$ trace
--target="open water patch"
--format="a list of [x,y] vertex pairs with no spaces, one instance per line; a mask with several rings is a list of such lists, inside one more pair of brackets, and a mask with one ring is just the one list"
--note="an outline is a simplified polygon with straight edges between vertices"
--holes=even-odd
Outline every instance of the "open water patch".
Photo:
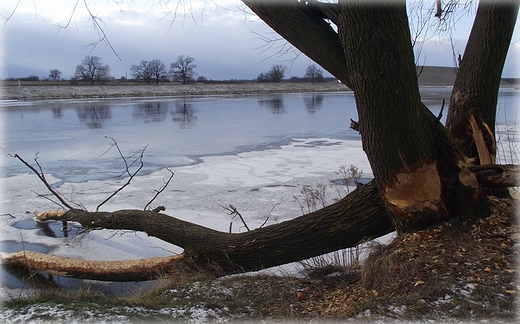
[[82,228],[73,225],[69,222],[67,222],[67,228],[63,228],[63,222],[59,221],[47,221],[43,222],[37,221],[33,218],[31,219],[26,219],[16,222],[11,225],[15,228],[25,230],[36,230],[35,234],[39,236],[44,236],[48,237],[57,238],[68,237],[70,232],[77,234]]

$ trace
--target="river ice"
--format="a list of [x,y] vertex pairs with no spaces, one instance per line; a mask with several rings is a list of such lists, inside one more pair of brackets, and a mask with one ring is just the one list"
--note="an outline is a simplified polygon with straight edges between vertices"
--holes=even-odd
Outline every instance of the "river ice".
[[[228,231],[231,223],[233,232],[245,230],[241,223],[232,219],[222,207],[231,204],[236,207],[245,218],[250,228],[258,227],[269,217],[267,224],[292,219],[303,212],[292,196],[298,194],[303,185],[329,184],[329,180],[339,177],[335,172],[342,165],[355,165],[369,177],[370,168],[358,141],[350,141],[320,138],[296,140],[277,149],[248,152],[232,155],[202,157],[202,163],[170,168],[176,174],[167,189],[152,203],[152,208],[161,205],[166,207],[165,213],[175,217],[222,231]],[[1,240],[41,244],[52,247],[52,254],[89,259],[117,260],[167,255],[180,249],[141,233],[124,233],[120,231],[94,231],[84,235],[74,235],[74,230],[65,238],[59,232],[56,238],[43,235],[40,228],[22,229],[15,227],[20,221],[33,219],[32,211],[56,209],[54,204],[40,195],[51,198],[43,185],[35,175],[27,173],[6,178],[0,178],[2,215]],[[136,176],[129,185],[99,210],[106,211],[121,209],[142,209],[169,177],[169,171],[162,169],[145,176]],[[104,200],[110,193],[126,183],[127,179],[105,181],[95,180],[75,184],[64,183],[57,190],[85,206],[89,210],[95,210],[98,203]],[[331,200],[337,196],[331,185],[328,195]],[[49,182],[54,183],[62,180],[48,175]]]

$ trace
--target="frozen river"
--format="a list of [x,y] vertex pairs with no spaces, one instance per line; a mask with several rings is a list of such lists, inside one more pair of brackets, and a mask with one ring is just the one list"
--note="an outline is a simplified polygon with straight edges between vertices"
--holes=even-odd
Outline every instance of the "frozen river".
[[[232,221],[233,232],[245,230],[220,206],[232,204],[241,212],[252,229],[267,221],[267,225],[299,216],[303,212],[294,199],[304,185],[327,184],[329,199],[337,198],[337,189],[328,183],[339,176],[335,173],[341,165],[353,165],[362,170],[365,178],[371,178],[370,168],[361,147],[359,134],[349,128],[350,119],[358,120],[352,92],[334,93],[272,94],[244,96],[220,96],[179,98],[113,99],[78,101],[8,102],[0,103],[0,121],[2,125],[0,168],[1,208],[0,247],[2,252],[11,252],[25,249],[78,258],[102,260],[131,259],[179,253],[181,249],[139,233],[127,233],[105,230],[77,236],[75,229],[65,236],[58,223],[40,224],[34,222],[32,212],[38,210],[58,209],[55,204],[41,195],[51,198],[39,180],[21,163],[7,154],[18,154],[33,164],[35,155],[52,185],[70,199],[92,210],[111,193],[128,180],[122,176],[124,163],[115,148],[110,149],[113,138],[129,161],[145,147],[142,170],[127,187],[100,209],[107,211],[119,209],[142,209],[169,177],[168,167],[176,174],[167,189],[150,206],[164,205],[169,215],[227,232]],[[516,140],[516,100],[519,93],[506,88],[500,95],[498,119],[500,136]],[[437,116],[443,99],[449,100],[450,88],[424,88],[422,92],[423,101]],[[15,274],[2,270],[2,283],[10,288],[20,288],[24,285]],[[74,281],[62,279],[62,284],[77,285]]]

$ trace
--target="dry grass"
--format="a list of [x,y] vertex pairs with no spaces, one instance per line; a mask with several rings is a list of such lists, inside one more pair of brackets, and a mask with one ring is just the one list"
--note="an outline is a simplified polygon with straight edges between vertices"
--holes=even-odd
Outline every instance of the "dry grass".
[[514,245],[517,238],[515,219],[515,206],[512,201],[493,198],[491,202],[493,210],[493,216],[487,219],[456,221],[397,238],[389,246],[373,245],[373,251],[364,263],[361,279],[353,285],[344,285],[340,283],[335,289],[324,294],[317,303],[309,304],[314,315],[337,318],[350,317],[370,314],[370,318],[395,318],[417,320],[449,320],[453,319],[466,320],[475,319],[512,320],[516,318],[515,298],[518,288],[515,276],[516,257],[518,252]]

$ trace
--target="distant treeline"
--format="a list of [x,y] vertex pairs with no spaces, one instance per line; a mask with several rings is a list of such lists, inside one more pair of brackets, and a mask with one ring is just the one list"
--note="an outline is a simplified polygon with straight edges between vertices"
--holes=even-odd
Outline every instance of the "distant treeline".
[[[197,79],[196,83],[213,84],[231,84],[253,82],[257,82],[257,79],[238,79],[218,80],[206,79],[202,77]],[[20,81],[25,82],[29,81],[33,82],[38,81],[44,82],[49,81],[53,81],[46,78],[41,78],[37,76],[31,75],[27,77],[16,78],[12,77],[5,78],[4,81]],[[288,79],[284,79],[283,82],[312,82],[309,78],[293,76]],[[143,83],[139,80],[122,78],[120,79],[113,79],[107,82],[120,82],[139,83]],[[520,78],[502,78],[503,82],[514,85],[520,84]],[[330,82],[338,80],[332,77],[324,77],[322,82]],[[59,83],[67,83],[72,82],[77,84],[79,82],[75,79],[74,81],[62,79]],[[159,81],[162,83],[170,83],[171,81],[167,79],[163,79]]]
[[520,84],[520,78],[502,78],[501,80],[507,83],[512,84]]
[[[40,78],[37,76],[28,76],[19,78],[9,77],[4,79],[4,81],[25,81],[25,82],[29,81],[33,82],[37,81],[44,82],[72,83],[76,84],[83,83],[89,83],[85,81],[60,79],[60,81],[56,81],[50,80],[46,78]],[[217,80],[207,79],[203,78],[199,78],[195,81],[191,81],[194,82],[208,84],[233,84],[240,83],[257,82],[257,79],[239,79]],[[104,80],[106,81],[100,83],[111,83],[115,82],[119,83],[123,82],[134,83],[145,83],[140,80],[129,78],[123,78],[119,79]],[[298,83],[313,82],[308,78],[293,76],[288,79],[284,79],[283,82],[300,82]],[[332,77],[324,77],[321,82],[330,82],[338,80]],[[167,79],[162,79],[158,82],[163,83],[174,83]]]

